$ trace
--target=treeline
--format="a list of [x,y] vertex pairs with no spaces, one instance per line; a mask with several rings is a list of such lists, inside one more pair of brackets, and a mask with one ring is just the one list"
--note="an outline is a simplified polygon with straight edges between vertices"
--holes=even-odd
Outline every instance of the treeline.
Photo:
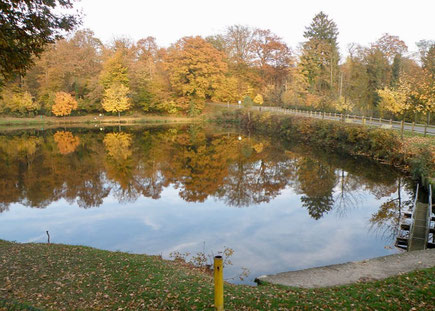
[[237,25],[228,27],[224,33],[208,37],[184,37],[168,48],[159,47],[153,37],[147,37],[136,42],[123,38],[114,40],[111,44],[105,45],[89,30],[79,30],[69,38],[60,40],[48,47],[28,73],[3,87],[0,113],[19,116],[40,114],[51,115],[85,114],[106,111],[119,114],[125,111],[138,111],[158,113],[182,113],[192,115],[200,114],[207,101],[274,105],[331,111],[354,112],[370,115],[385,115],[411,119],[422,117],[434,110],[435,42],[422,40],[418,43],[419,55],[408,55],[407,45],[396,36],[386,34],[367,48],[356,44],[349,46],[348,56],[344,59],[338,48],[338,29],[336,24],[321,11],[303,33],[306,41],[302,43],[298,52],[294,53],[280,37],[268,30],[258,29]]

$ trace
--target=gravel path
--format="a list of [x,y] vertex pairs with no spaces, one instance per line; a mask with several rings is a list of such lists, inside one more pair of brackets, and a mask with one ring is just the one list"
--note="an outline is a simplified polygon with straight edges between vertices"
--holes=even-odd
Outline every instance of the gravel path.
[[378,280],[420,269],[434,267],[435,265],[435,248],[429,250],[415,251],[375,258],[356,262],[352,262],[296,271],[284,272],[272,275],[261,276],[256,279],[260,282],[263,281],[276,284],[298,287],[309,288],[327,287],[374,280]]

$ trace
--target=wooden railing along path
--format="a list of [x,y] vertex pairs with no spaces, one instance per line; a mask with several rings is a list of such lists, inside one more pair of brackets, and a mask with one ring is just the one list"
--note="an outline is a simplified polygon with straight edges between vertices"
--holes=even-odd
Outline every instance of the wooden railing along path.
[[[295,109],[288,109],[280,107],[266,106],[252,106],[249,110],[262,111],[266,111],[278,114],[292,114],[307,117],[324,119],[328,120],[343,121],[347,123],[363,124],[387,129],[402,129],[408,131],[431,135],[435,135],[435,126],[433,125],[422,124],[399,121],[395,121],[381,118],[368,117],[357,115],[336,113],[317,111],[307,111]],[[228,104],[210,103],[210,105],[217,105],[221,107],[226,107],[229,109],[238,109],[243,107],[242,105],[232,104]]]

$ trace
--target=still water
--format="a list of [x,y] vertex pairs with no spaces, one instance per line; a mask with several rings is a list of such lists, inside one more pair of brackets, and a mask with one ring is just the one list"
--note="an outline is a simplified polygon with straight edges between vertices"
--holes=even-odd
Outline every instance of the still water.
[[[190,253],[187,260],[201,251],[210,256],[226,249],[232,249],[231,264],[225,268],[225,277],[229,282],[250,284],[259,275],[365,259],[400,252],[393,247],[400,208],[411,203],[412,184],[396,170],[361,159],[346,157],[271,137],[243,133],[237,130],[195,125],[180,126],[52,129],[0,133],[0,239],[22,242],[47,242],[47,230],[53,243],[78,244],[109,250],[160,255],[169,260],[171,252]],[[243,280],[239,280],[240,273],[249,270],[249,275]]]

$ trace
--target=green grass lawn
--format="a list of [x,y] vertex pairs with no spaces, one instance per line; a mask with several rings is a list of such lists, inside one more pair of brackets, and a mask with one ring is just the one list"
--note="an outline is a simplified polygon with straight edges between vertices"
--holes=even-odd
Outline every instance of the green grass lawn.
[[[52,244],[19,244],[0,240],[0,310],[213,310],[213,280],[210,275],[188,266],[181,262],[167,261],[155,256],[141,255],[104,251],[87,247]],[[356,284],[348,286],[309,290],[264,284],[257,287],[225,284],[225,310],[234,310],[343,309],[412,310],[433,310],[435,306],[435,267],[380,281]]]

